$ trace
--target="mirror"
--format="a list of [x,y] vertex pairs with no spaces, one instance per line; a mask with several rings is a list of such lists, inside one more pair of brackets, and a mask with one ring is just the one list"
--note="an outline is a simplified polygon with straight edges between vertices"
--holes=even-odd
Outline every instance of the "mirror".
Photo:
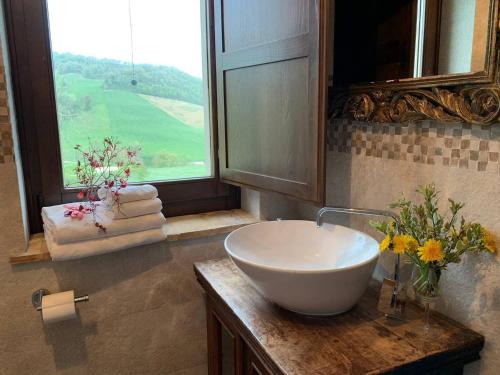
[[489,0],[352,0],[336,2],[335,10],[336,14],[334,51],[335,49],[334,74],[335,82],[343,84],[364,83],[382,81],[394,81],[439,75],[459,74],[484,71],[488,40]]
[[335,2],[335,15],[333,39],[333,94],[332,117],[350,117],[360,121],[401,122],[423,119],[434,119],[442,121],[486,124],[500,120],[500,93],[497,48],[498,0],[350,0]]

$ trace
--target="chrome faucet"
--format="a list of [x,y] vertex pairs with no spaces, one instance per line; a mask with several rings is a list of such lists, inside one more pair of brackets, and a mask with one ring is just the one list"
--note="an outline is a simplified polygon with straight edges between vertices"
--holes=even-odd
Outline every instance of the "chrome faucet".
[[316,218],[316,223],[317,227],[321,227],[321,222],[322,216],[326,213],[333,212],[351,214],[361,215],[368,216],[381,216],[393,218],[395,221],[398,217],[392,212],[388,211],[369,209],[348,208],[342,207],[324,207],[317,211]]
[[[323,214],[331,212],[370,216],[379,216],[392,218],[396,221],[398,218],[395,213],[388,211],[369,209],[348,208],[342,207],[324,207],[319,209],[316,215],[316,224],[317,228],[321,228],[321,221]],[[398,310],[398,300],[400,276],[400,255],[397,254],[394,267],[394,283],[390,305],[393,313],[386,314],[386,317],[401,320],[404,318],[402,312]]]

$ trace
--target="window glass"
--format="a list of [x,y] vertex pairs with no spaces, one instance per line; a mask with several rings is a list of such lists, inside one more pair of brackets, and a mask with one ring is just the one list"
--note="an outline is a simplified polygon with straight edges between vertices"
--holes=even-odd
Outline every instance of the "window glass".
[[73,148],[77,144],[86,145],[90,142],[99,142],[106,136],[116,137],[122,145],[140,147],[141,165],[133,171],[131,181],[162,181],[212,176],[209,116],[204,12],[199,0],[47,0],[48,8],[54,80],[64,180],[66,185],[76,185],[74,170],[78,155]]

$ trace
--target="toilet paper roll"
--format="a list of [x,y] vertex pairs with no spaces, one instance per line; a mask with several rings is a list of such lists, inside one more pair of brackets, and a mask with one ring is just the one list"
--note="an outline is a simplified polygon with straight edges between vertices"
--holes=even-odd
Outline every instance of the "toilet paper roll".
[[52,323],[70,319],[76,317],[76,311],[74,299],[74,291],[72,290],[70,291],[62,292],[43,296],[42,301],[42,314],[43,322],[47,324]]

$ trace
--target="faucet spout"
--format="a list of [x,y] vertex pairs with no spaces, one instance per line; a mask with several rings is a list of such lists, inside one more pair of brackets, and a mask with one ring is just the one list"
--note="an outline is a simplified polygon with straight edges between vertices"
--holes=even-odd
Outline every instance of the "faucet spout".
[[[397,220],[397,215],[390,211],[366,209],[339,207],[324,207],[319,209],[316,216],[316,227],[320,229],[322,216],[327,213],[332,212],[351,214],[367,216],[377,216],[388,217]],[[400,267],[400,256],[398,253],[395,260],[394,279],[394,284],[390,306],[393,310],[391,314],[386,314],[386,317],[400,320],[404,317],[401,312],[397,310],[398,302],[399,283]]]
[[389,211],[369,209],[350,208],[342,207],[324,207],[317,211],[316,218],[316,226],[319,228],[322,222],[321,220],[324,214],[331,212],[351,214],[369,216],[380,216],[393,218],[394,220],[398,219],[395,213]]

